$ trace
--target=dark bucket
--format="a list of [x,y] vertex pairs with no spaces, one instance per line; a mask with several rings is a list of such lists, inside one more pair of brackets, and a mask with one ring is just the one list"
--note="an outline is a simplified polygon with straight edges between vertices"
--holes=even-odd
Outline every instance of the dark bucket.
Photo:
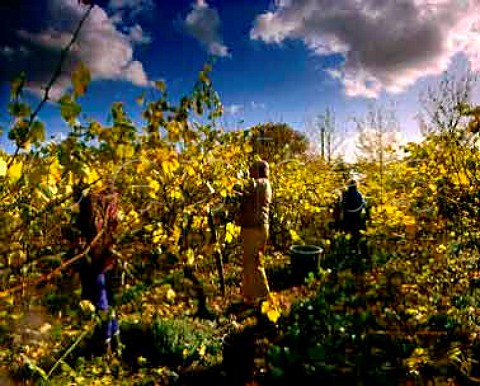
[[313,245],[294,245],[290,247],[290,261],[291,265],[292,273],[295,279],[302,280],[306,278],[310,271],[317,275],[320,265],[321,258],[323,251],[321,247]]

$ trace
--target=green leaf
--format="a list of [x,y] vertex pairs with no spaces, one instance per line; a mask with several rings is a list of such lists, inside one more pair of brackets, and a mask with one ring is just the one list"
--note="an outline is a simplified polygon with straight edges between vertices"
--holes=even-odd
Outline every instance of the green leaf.
[[82,63],[80,63],[73,73],[71,79],[73,87],[75,97],[84,95],[87,87],[91,80],[90,72],[86,66]]
[[45,140],[45,129],[44,124],[40,121],[36,121],[32,124],[29,135],[30,139],[33,143],[38,145],[39,144]]
[[24,72],[23,72],[17,76],[13,79],[11,83],[11,87],[10,96],[11,100],[15,100],[16,99],[20,96],[26,81],[26,76]]
[[25,360],[25,365],[29,372],[34,376],[39,377],[43,380],[48,380],[48,377],[45,371],[34,363],[34,362],[24,356]]
[[8,134],[8,138],[11,140],[15,140],[16,145],[20,147],[24,146],[29,132],[28,127],[28,122],[25,118],[16,122],[14,127],[12,127]]
[[155,87],[162,92],[165,92],[166,88],[166,85],[164,81],[160,80],[156,81],[155,82]]
[[65,94],[59,101],[60,108],[60,112],[64,120],[72,126],[75,122],[76,117],[80,114],[81,110],[81,106],[75,102],[74,98],[69,94]]
[[29,105],[25,103],[16,101],[14,102],[9,104],[8,107],[8,111],[10,115],[16,118],[23,118],[29,116],[31,113],[31,109]]

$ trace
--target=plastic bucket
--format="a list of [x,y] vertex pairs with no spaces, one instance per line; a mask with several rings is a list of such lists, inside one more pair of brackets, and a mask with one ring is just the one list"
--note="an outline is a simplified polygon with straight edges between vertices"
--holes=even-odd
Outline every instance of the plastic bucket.
[[317,275],[320,264],[321,258],[323,251],[321,247],[314,245],[294,245],[290,247],[290,262],[293,276],[297,279],[303,279],[307,277],[310,271]]

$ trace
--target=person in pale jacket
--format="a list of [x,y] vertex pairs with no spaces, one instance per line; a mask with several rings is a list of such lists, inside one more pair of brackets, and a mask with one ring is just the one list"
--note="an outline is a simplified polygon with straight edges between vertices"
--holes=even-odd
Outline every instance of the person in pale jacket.
[[254,163],[250,169],[250,176],[253,182],[247,186],[241,196],[241,203],[238,221],[241,228],[241,235],[243,251],[243,264],[242,293],[245,304],[253,306],[258,305],[261,301],[266,300],[270,292],[267,278],[264,267],[264,255],[269,233],[269,212],[272,199],[272,189],[269,180],[269,165],[267,161],[259,160]]

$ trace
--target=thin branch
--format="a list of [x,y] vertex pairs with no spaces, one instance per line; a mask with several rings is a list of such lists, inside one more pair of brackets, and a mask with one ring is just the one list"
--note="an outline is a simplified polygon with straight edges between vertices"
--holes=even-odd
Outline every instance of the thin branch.
[[95,321],[94,322],[89,324],[79,336],[75,341],[55,363],[47,374],[47,380],[52,375],[55,370],[65,359],[75,348],[93,329],[97,324],[99,322]]
[[[81,28],[88,17],[90,13],[94,6],[94,4],[90,4],[87,10],[77,26],[74,32],[70,41],[65,48],[61,51],[59,60],[55,71],[46,88],[42,99],[39,103],[36,108],[30,116],[27,127],[27,130],[30,130],[32,124],[44,105],[49,99],[49,94],[54,84],[58,78],[61,74],[62,68],[66,58],[67,54],[70,50],[72,46],[77,39],[80,32]],[[14,153],[8,163],[8,167],[10,167],[14,161],[20,149],[18,144]]]
[[43,282],[48,281],[57,275],[61,273],[64,269],[80,259],[85,256],[89,252],[91,248],[98,240],[102,236],[104,232],[104,227],[100,231],[85,249],[81,252],[65,262],[61,264],[61,266],[48,273],[43,275],[39,278],[31,281],[27,283],[28,284],[23,283],[0,292],[0,299],[5,297],[13,293],[31,286],[36,285]]

